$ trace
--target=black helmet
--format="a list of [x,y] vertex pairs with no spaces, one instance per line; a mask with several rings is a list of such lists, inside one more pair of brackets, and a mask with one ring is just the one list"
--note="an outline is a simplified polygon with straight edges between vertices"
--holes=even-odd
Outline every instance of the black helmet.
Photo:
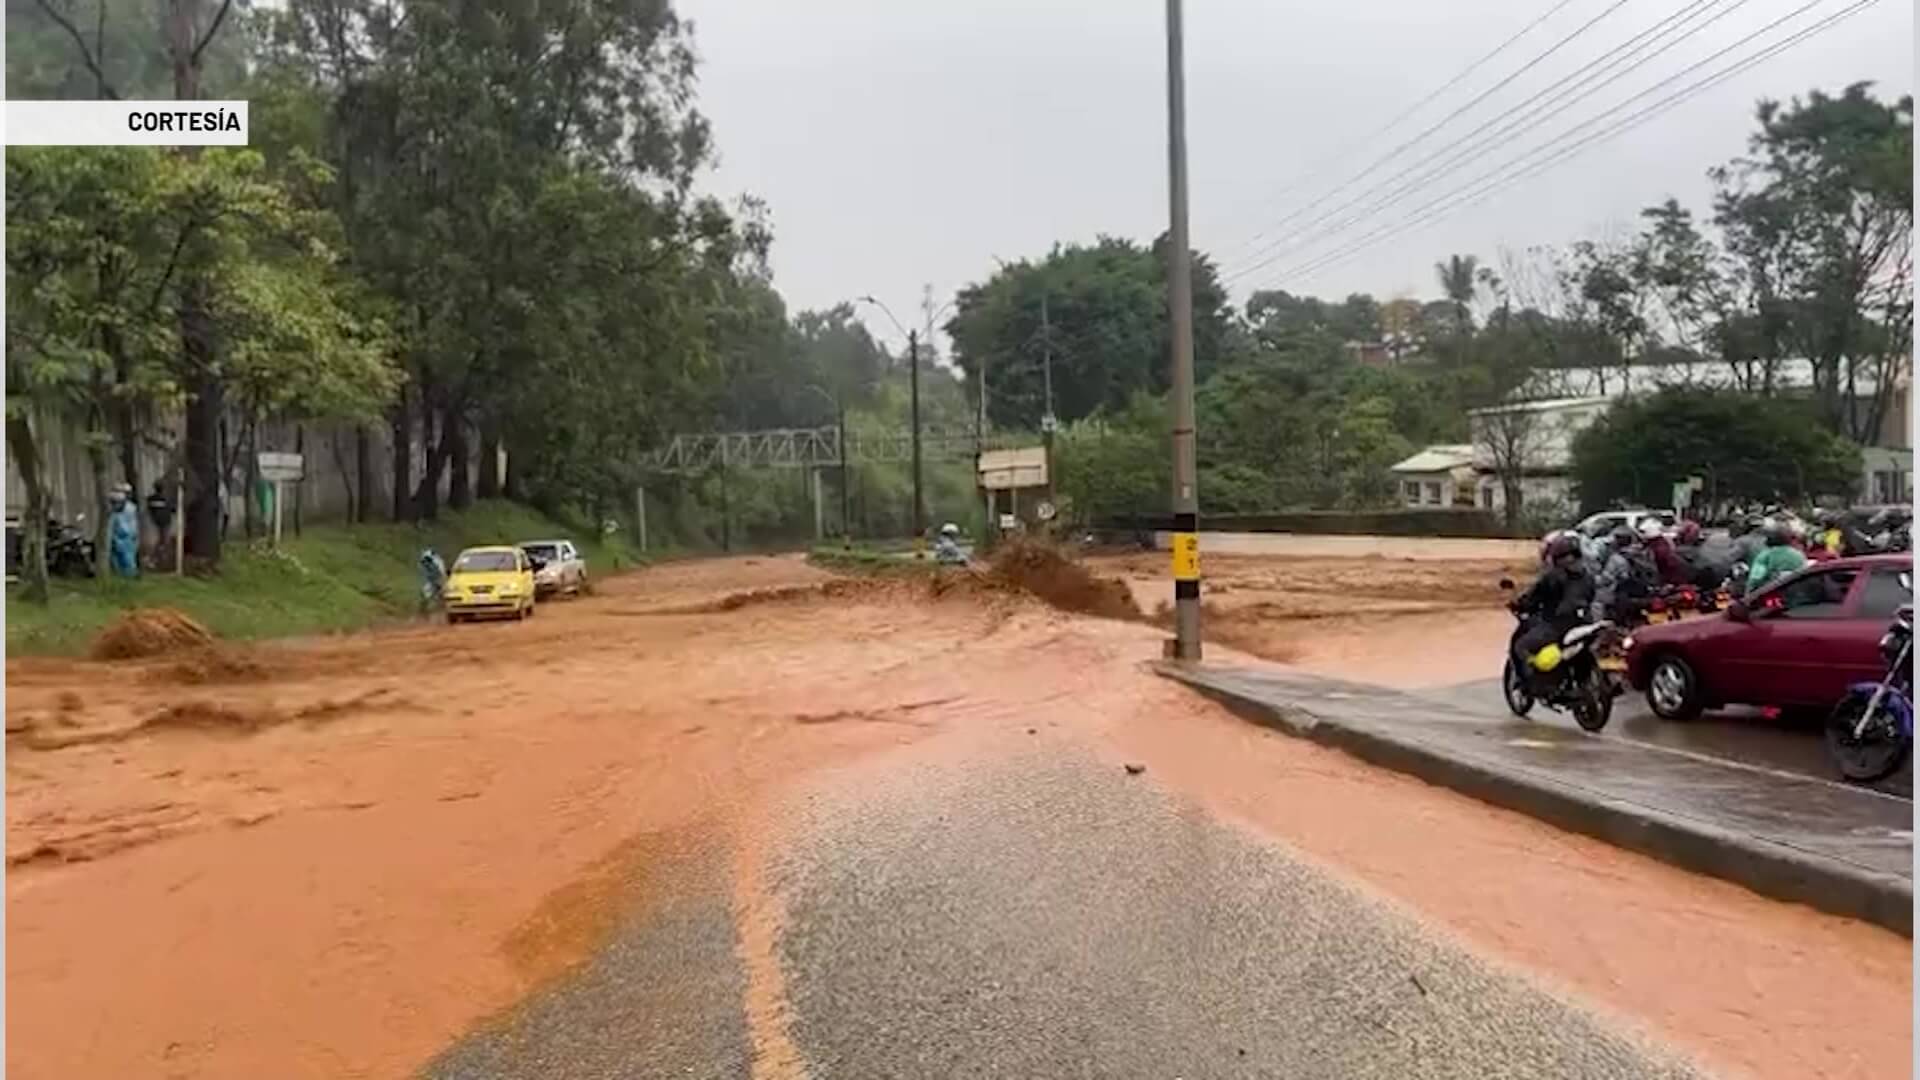
[[1578,539],[1570,535],[1562,535],[1555,538],[1549,543],[1547,552],[1549,561],[1557,561],[1562,558],[1570,556],[1580,556],[1583,552]]

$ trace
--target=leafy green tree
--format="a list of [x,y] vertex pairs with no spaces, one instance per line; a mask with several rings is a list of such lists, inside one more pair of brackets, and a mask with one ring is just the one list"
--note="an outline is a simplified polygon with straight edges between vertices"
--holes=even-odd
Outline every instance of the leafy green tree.
[[1475,255],[1455,255],[1435,264],[1436,277],[1444,297],[1451,308],[1454,335],[1461,341],[1471,335],[1473,328],[1473,308],[1481,283],[1478,275],[1479,261]]
[[[948,329],[956,363],[976,385],[984,369],[990,420],[1001,427],[1034,427],[1045,408],[1045,371],[1050,353],[1054,412],[1065,422],[1084,418],[1101,409],[1122,409],[1137,391],[1164,392],[1169,379],[1165,271],[1159,243],[1149,250],[1129,240],[1104,237],[1091,246],[1058,246],[1042,260],[1008,264],[986,281],[961,290]],[[1202,379],[1219,364],[1233,341],[1227,298],[1208,259],[1195,257],[1195,369]]]
[[1750,141],[1750,155],[1714,172],[1719,187],[1714,214],[1754,301],[1736,339],[1757,352],[1804,356],[1814,363],[1816,398],[1822,419],[1832,429],[1864,442],[1877,435],[1902,373],[1910,370],[1912,344],[1913,106],[1910,94],[1889,102],[1876,99],[1863,82],[1834,97],[1818,91],[1787,104],[1763,100],[1756,112],[1759,128]]
[[[299,211],[265,172],[261,155],[248,150],[213,150],[191,157],[145,148],[21,148],[8,153],[8,221],[9,411],[23,422],[9,429],[16,459],[36,465],[47,456],[34,440],[29,414],[57,415],[84,428],[97,493],[108,490],[108,452],[118,427],[126,481],[138,488],[132,431],[135,414],[178,405],[206,373],[178,344],[178,309],[185,289],[196,290],[201,318],[223,344],[214,376],[237,389],[251,416],[354,416],[377,409],[394,384],[381,347],[383,328],[354,314],[342,300],[349,289],[323,239],[325,220]],[[44,516],[45,494],[36,468],[21,469],[33,517]],[[95,521],[104,529],[104,503]]]
[[[1116,517],[1162,513],[1169,504],[1171,471],[1168,414],[1163,399],[1142,393],[1136,395],[1122,408],[1065,424],[1056,439],[1055,453],[1065,513],[1074,523],[1084,525]],[[1201,486],[1210,507],[1217,501],[1211,476],[1202,478]]]
[[1709,497],[1719,501],[1799,500],[1820,495],[1852,495],[1860,479],[1861,457],[1857,446],[1825,429],[1814,408],[1785,398],[1761,398],[1733,390],[1670,389],[1624,401],[1575,438],[1572,449],[1573,473],[1584,507],[1600,509],[1618,500],[1639,501],[1655,499],[1691,476],[1700,476],[1709,483]]

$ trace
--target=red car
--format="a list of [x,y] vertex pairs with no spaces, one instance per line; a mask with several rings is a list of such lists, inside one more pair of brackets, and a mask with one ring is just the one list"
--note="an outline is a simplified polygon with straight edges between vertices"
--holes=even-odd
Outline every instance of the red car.
[[1816,563],[1733,604],[1724,614],[1682,620],[1638,629],[1627,640],[1627,676],[1633,688],[1644,691],[1651,709],[1664,719],[1689,720],[1708,707],[1735,704],[1830,709],[1855,682],[1879,680],[1885,667],[1877,645],[1897,609],[1912,598],[1899,576],[1914,569],[1910,555],[1867,556]]

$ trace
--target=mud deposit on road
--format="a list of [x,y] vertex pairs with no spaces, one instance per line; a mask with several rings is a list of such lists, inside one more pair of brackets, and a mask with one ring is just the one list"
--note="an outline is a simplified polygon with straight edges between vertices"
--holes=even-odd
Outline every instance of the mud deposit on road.
[[[999,587],[841,581],[788,557],[673,564],[603,582],[595,597],[545,606],[526,624],[410,628],[253,647],[231,664],[196,653],[132,661],[15,660],[8,663],[8,1068],[13,1076],[402,1077],[543,989],[572,980],[609,935],[685,905],[664,862],[713,866],[744,973],[734,1012],[768,1075],[801,1075],[785,1037],[782,971],[769,965],[782,920],[780,885],[755,869],[778,840],[782,799],[803,779],[907,749],[960,767],[1014,744],[1027,753],[1057,735],[1148,766],[1140,782],[1168,785],[1407,908],[1474,946],[1637,1021],[1684,1050],[1768,1079],[1894,1075],[1910,1062],[1911,945],[1888,934],[1762,900],[1361,765],[1320,748],[1261,734],[1142,669],[1163,633],[1146,624],[1063,614]],[[1314,662],[1405,671],[1464,647],[1434,623],[1406,633],[1366,619],[1447,617],[1429,605],[1471,605],[1499,639],[1495,564],[1423,565],[1408,579],[1391,560],[1220,560],[1207,566],[1227,623],[1243,599],[1291,643]],[[1098,562],[1095,570],[1165,583],[1163,557]],[[1416,606],[1328,616],[1364,592],[1366,602]]]
[[[1240,651],[1324,673],[1402,687],[1441,686],[1497,675],[1512,626],[1498,582],[1505,576],[1524,586],[1537,567],[1502,555],[1500,542],[1487,545],[1493,556],[1445,560],[1414,556],[1422,541],[1398,541],[1407,554],[1288,557],[1218,555],[1203,557],[1202,636]],[[1172,626],[1172,588],[1166,552],[1098,556],[1088,561],[1096,572],[1121,578],[1139,606],[1164,628]]]

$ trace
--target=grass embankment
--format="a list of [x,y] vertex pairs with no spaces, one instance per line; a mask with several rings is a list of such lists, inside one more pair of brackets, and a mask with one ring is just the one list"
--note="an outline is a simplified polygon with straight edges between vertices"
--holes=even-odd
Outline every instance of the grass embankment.
[[226,639],[248,639],[356,629],[389,618],[411,614],[418,603],[417,555],[423,547],[433,546],[449,564],[463,546],[570,537],[581,547],[591,570],[599,575],[640,564],[618,537],[608,544],[585,531],[562,526],[525,506],[490,500],[430,525],[376,524],[307,528],[301,537],[286,536],[279,551],[268,550],[264,542],[228,541],[218,575],[201,577],[148,573],[133,581],[53,581],[51,602],[44,607],[19,600],[10,586],[6,603],[6,647],[9,655],[79,653],[108,621],[128,607],[172,607],[185,613]]
[[939,567],[931,558],[913,559],[911,544],[902,544],[895,547],[856,545],[849,547],[829,544],[813,547],[807,561],[824,569],[843,573],[869,575],[931,572]]

